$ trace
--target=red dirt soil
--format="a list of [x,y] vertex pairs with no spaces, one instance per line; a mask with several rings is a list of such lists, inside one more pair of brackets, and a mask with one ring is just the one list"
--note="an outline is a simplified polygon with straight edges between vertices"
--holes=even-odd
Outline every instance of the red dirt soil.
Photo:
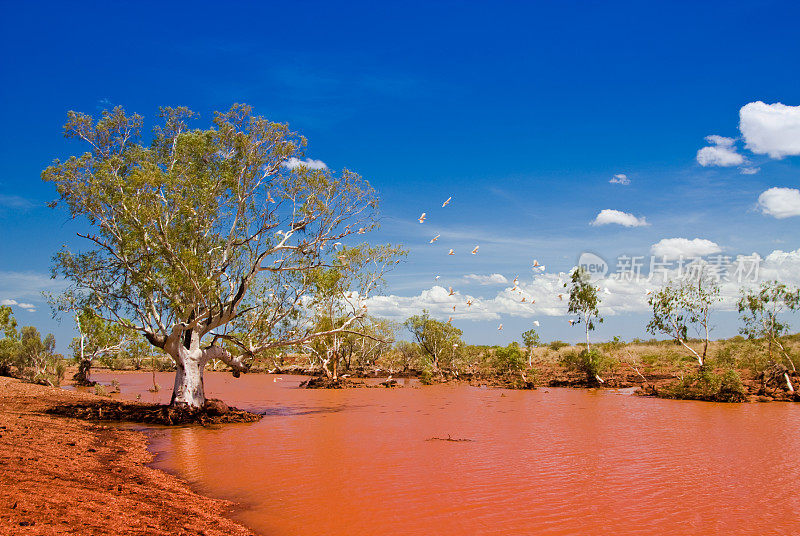
[[15,379],[0,377],[0,535],[53,535],[57,534],[104,535],[172,535],[241,536],[254,534],[251,530],[225,517],[225,512],[233,506],[230,502],[205,497],[192,492],[185,482],[174,476],[146,466],[154,457],[148,452],[146,436],[140,432],[108,427],[74,419],[45,414],[46,410],[60,404],[97,401],[99,396],[24,383]]

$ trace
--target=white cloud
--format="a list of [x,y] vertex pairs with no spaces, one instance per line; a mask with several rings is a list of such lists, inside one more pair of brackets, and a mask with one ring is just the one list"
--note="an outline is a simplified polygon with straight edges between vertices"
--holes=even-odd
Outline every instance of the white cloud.
[[675,259],[681,257],[687,258],[692,257],[699,257],[719,253],[722,251],[719,245],[709,240],[697,238],[691,240],[684,238],[672,238],[670,239],[663,239],[657,243],[652,245],[650,249],[652,255],[659,257],[664,257],[670,259]]
[[590,224],[591,225],[595,226],[611,224],[616,224],[628,227],[636,227],[649,225],[646,221],[644,217],[638,218],[632,214],[623,212],[618,210],[608,209],[603,209]]
[[796,189],[773,187],[761,193],[758,199],[758,204],[763,213],[774,217],[780,219],[796,216],[800,216],[800,190]]
[[13,307],[15,306],[23,309],[29,312],[36,312],[36,305],[29,303],[20,303],[13,299],[2,299],[0,302],[0,306],[9,306]]
[[725,167],[743,164],[745,160],[743,156],[736,152],[734,145],[734,139],[716,135],[710,135],[705,138],[708,143],[712,144],[711,146],[702,148],[697,152],[696,158],[698,163],[702,166],[720,166]]
[[488,275],[468,274],[463,277],[464,281],[468,283],[476,283],[482,285],[489,285],[504,284],[508,283],[507,278],[501,274],[497,273],[492,274]]
[[24,272],[0,271],[0,296],[14,296],[16,300],[23,299],[27,299],[32,301],[41,300],[43,290],[56,294],[65,289],[67,285],[65,281],[61,279],[52,279],[48,274],[33,272]]
[[760,171],[760,167],[742,167],[744,168],[740,168],[740,173],[746,175],[752,175],[756,174]]
[[307,169],[316,170],[327,169],[327,165],[321,160],[316,160],[309,158],[302,160],[295,157],[290,157],[287,161],[283,163],[283,166],[289,169],[294,169],[304,165]]
[[780,103],[770,104],[759,101],[747,104],[740,109],[740,123],[739,127],[744,139],[747,148],[756,154],[767,154],[773,158],[779,159],[789,155],[800,155],[800,106],[788,106]]
[[630,180],[627,176],[626,174],[615,174],[609,181],[609,183],[616,184],[625,185],[629,185],[631,181]]
[[[567,293],[562,284],[568,280],[567,273],[556,273],[536,274],[529,280],[520,280],[518,290],[507,287],[499,291],[493,296],[482,297],[462,294],[456,289],[452,297],[444,287],[435,286],[415,296],[380,296],[367,299],[370,314],[401,320],[420,313],[425,308],[436,318],[445,321],[451,316],[456,324],[460,320],[496,321],[505,315],[514,317],[533,318],[542,316],[567,317]],[[593,281],[600,289],[600,311],[603,316],[630,312],[645,313],[649,311],[648,293],[660,288],[665,280],[670,281],[679,278],[678,262],[674,261],[664,276],[657,275],[650,279],[642,271],[642,277],[629,279],[614,273]],[[741,289],[745,287],[757,287],[760,282],[776,279],[789,285],[800,286],[800,249],[788,252],[776,250],[762,259],[755,253],[747,257],[757,259],[757,271],[758,281],[740,281],[734,276],[720,281],[722,302],[718,306],[719,310],[734,311]],[[738,262],[753,263],[742,256],[738,256],[728,270],[729,274],[733,273]],[[699,240],[706,244],[706,251],[719,251],[718,246],[706,240]],[[687,273],[687,265],[683,264],[681,273]],[[468,308],[465,302],[469,299],[473,304]]]

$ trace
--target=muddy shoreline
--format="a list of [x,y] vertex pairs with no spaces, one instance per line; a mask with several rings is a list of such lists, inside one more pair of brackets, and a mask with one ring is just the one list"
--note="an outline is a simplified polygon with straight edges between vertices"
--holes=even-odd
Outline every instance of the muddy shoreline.
[[46,413],[58,405],[96,402],[100,396],[30,384],[12,378],[0,377],[0,533],[26,535],[81,534],[106,535],[173,535],[238,536],[253,535],[254,531],[228,518],[235,506],[232,502],[206,497],[195,493],[186,482],[176,476],[150,467],[154,456],[148,449],[148,441],[144,432],[111,427]]

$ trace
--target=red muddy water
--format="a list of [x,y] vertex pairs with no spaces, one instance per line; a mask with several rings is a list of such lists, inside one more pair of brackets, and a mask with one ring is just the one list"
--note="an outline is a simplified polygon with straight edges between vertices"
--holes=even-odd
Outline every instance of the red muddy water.
[[[247,375],[235,380],[228,374],[206,374],[206,393],[241,408],[267,413],[257,424],[228,425],[215,429],[196,427],[151,430],[152,448],[160,454],[157,466],[185,477],[204,493],[237,501],[245,507],[234,516],[263,535],[388,535],[663,534],[800,534],[800,405],[785,403],[731,405],[638,398],[625,392],[542,388],[535,391],[510,391],[451,385],[394,389],[298,390],[299,376]],[[99,380],[119,379],[124,397],[169,401],[169,388],[155,395],[145,391],[152,381],[149,374],[96,374]],[[162,386],[172,384],[168,374],[157,379]],[[449,436],[465,442],[428,441]]]

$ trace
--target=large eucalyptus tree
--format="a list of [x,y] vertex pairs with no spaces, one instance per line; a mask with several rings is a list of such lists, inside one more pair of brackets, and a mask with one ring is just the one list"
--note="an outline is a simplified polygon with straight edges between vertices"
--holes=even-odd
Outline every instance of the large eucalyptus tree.
[[[55,257],[53,273],[70,281],[74,306],[139,332],[152,344],[170,355],[177,365],[172,404],[199,407],[204,403],[203,368],[211,358],[225,362],[236,376],[248,370],[254,356],[273,348],[299,345],[334,332],[357,332],[358,320],[367,315],[364,303],[401,250],[390,246],[369,247],[358,239],[377,225],[377,195],[368,183],[355,173],[301,164],[306,140],[283,125],[252,114],[250,106],[238,104],[214,116],[211,127],[191,130],[189,123],[196,115],[186,108],[163,108],[149,144],[142,139],[143,118],[116,108],[98,118],[70,111],[64,134],[88,144],[88,152],[55,162],[42,173],[43,180],[54,183],[61,199],[52,205],[65,204],[73,218],[87,227],[85,248],[75,252],[65,246]],[[348,267],[348,261],[369,252],[378,263],[358,262],[359,276],[347,278],[353,284],[339,293],[347,316],[324,332],[315,328],[313,306],[318,274]]]

